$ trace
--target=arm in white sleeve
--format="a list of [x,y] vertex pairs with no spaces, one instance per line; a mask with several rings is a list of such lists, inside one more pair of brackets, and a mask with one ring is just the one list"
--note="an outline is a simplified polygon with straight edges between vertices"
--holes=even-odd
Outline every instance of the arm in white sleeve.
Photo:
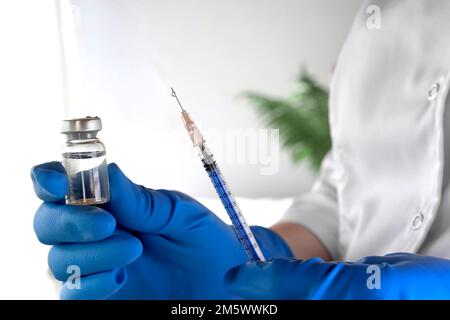
[[293,203],[281,219],[280,222],[288,222],[300,224],[308,229],[320,240],[327,250],[332,259],[338,259],[340,255],[338,251],[338,209],[336,188],[334,163],[333,159],[332,152],[329,152],[322,163],[319,177],[314,184],[310,192],[296,198]]

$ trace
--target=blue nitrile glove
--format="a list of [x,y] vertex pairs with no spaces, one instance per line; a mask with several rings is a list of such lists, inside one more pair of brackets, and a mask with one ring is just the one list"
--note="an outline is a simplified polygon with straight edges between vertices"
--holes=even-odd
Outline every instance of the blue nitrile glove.
[[396,253],[378,257],[367,257],[355,263],[331,262],[325,262],[319,258],[315,258],[303,261],[294,259],[276,258],[266,263],[249,263],[232,268],[225,276],[225,285],[231,292],[244,298],[253,299],[450,299],[450,260],[406,253]]
[[[68,187],[65,171],[59,162],[51,162],[32,168],[32,176],[35,192],[44,202],[37,211],[34,222],[35,231],[40,241],[53,246],[47,258],[51,271],[58,280],[65,281],[60,294],[62,299],[99,299],[103,298],[122,299],[161,299],[234,298],[224,287],[223,276],[229,268],[247,262],[247,257],[231,227],[223,222],[205,207],[183,193],[164,190],[151,190],[135,184],[128,179],[114,163],[109,165],[111,200],[108,204],[100,206],[65,206],[63,200]],[[280,237],[270,230],[260,227],[252,227],[253,231],[266,257],[291,255],[289,249]],[[66,268],[72,265],[79,266],[81,273],[81,288],[77,289]]]

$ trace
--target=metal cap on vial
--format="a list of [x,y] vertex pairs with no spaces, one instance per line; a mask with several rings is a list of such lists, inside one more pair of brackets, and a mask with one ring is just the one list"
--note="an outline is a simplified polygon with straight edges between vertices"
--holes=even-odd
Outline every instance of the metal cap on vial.
[[96,132],[102,130],[102,125],[100,117],[95,117],[87,116],[89,117],[64,120],[61,129],[61,133],[66,134],[64,133],[87,132]]

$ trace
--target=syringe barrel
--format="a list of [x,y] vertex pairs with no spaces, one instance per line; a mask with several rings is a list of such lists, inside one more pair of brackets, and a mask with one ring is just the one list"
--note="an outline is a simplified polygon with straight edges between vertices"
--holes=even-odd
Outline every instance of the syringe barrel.
[[240,209],[215,160],[210,150],[203,144],[199,146],[199,155],[202,161],[204,167],[224,207],[231,220],[234,230],[246,253],[251,261],[265,261],[265,258],[255,238]]

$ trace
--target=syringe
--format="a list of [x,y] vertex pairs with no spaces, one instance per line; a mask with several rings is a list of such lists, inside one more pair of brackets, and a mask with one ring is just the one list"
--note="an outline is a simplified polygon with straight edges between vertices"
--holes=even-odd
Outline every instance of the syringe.
[[222,203],[231,220],[234,230],[246,253],[251,261],[265,261],[265,258],[256,240],[241,211],[214,158],[212,153],[206,145],[205,140],[190,116],[189,115],[180,102],[173,88],[171,88],[171,94],[176,100],[182,111],[181,115],[186,129],[191,139],[194,146],[198,148],[200,158],[207,173],[216,191],[219,196]]

